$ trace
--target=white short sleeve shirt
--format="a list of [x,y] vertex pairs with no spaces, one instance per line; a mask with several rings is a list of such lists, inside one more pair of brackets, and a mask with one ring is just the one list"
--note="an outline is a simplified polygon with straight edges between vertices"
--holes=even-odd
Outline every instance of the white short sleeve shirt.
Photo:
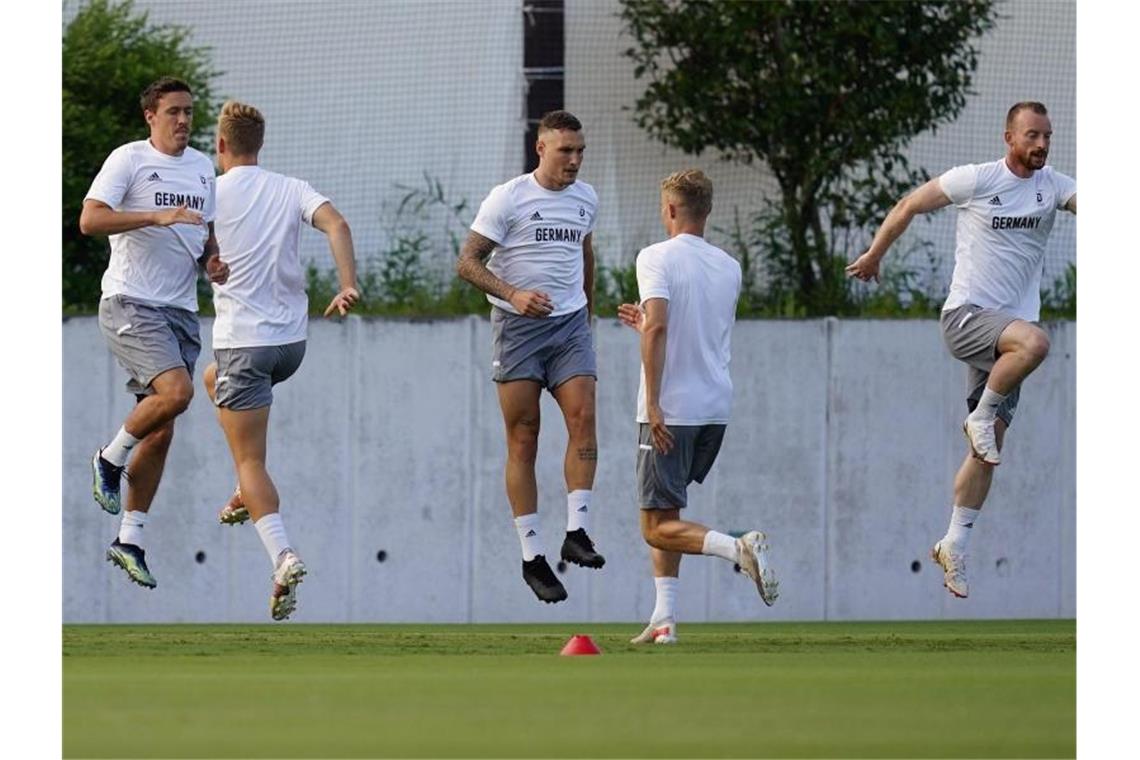
[[[554,307],[551,317],[572,313],[586,307],[582,240],[595,229],[597,208],[597,194],[589,184],[577,181],[560,191],[547,190],[540,185],[531,173],[520,176],[494,188],[482,203],[471,230],[495,242],[497,246],[487,264],[489,271],[512,286],[526,290],[538,290],[548,294]],[[488,299],[492,304],[512,313],[518,313],[511,304],[488,294]]]
[[[170,156],[155,149],[147,139],[122,145],[110,154],[86,195],[86,199],[97,200],[118,211],[137,212],[163,211],[183,205],[202,215],[205,222],[213,221],[215,213],[215,172],[210,158],[188,146],[180,156]],[[196,288],[199,264],[209,233],[206,225],[177,224],[166,227],[148,226],[109,236],[111,253],[108,267],[102,279],[102,299],[122,294],[153,305],[176,307],[196,312],[198,307]]]
[[230,276],[224,285],[213,284],[216,317],[213,329],[214,348],[233,348],[284,345],[306,339],[308,303],[305,270],[300,259],[299,244],[302,224],[311,225],[315,213],[328,199],[302,180],[263,170],[257,166],[238,166],[228,170],[217,182],[217,215],[215,230],[222,260],[230,266]]
[[1039,317],[1041,280],[1045,248],[1058,209],[1062,209],[1076,192],[1075,180],[1048,167],[1035,171],[1029,178],[1021,178],[1011,172],[1003,159],[989,163],[958,166],[940,176],[940,188],[958,209],[954,273],[944,311],[969,303],[1005,312],[1023,320],[1036,321]]
[[[692,426],[710,424],[728,424],[732,404],[732,385],[729,369],[731,357],[731,338],[742,277],[740,264],[724,251],[698,236],[682,234],[640,250],[636,263],[639,296],[642,303],[655,297],[668,300],[666,350],[659,400],[666,424]],[[639,386],[637,422],[648,422],[644,365]]]

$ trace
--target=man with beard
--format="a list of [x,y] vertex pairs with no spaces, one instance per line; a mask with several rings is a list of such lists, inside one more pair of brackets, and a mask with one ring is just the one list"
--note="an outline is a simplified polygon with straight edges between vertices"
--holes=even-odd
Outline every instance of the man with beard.
[[951,287],[941,315],[942,335],[952,355],[968,365],[967,404],[970,413],[962,425],[970,448],[955,478],[953,510],[947,534],[933,546],[932,557],[944,569],[944,586],[957,598],[969,595],[964,560],[968,539],[990,487],[1006,431],[1016,410],[1021,384],[1046,358],[1051,343],[1039,325],[1040,289],[1045,246],[1058,208],[1076,213],[1076,181],[1045,165],[1053,129],[1044,104],[1030,101],[1016,103],[1007,114],[1004,137],[1008,149],[1005,157],[994,162],[959,166],[930,181],[901,200],[886,217],[868,250],[846,268],[848,274],[864,281],[878,278],[880,260],[917,214],[932,212],[952,203],[958,207],[955,265]]

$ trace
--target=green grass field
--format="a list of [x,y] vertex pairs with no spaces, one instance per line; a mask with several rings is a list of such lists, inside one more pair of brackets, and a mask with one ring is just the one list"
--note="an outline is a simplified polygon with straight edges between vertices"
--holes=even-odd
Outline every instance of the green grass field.
[[[1076,637],[1074,621],[681,624],[679,646],[632,646],[627,641],[641,625],[64,626],[63,634],[63,745],[65,757],[875,757],[1075,757],[1076,747]],[[558,651],[571,633],[589,633],[606,654],[599,657],[558,657]]]

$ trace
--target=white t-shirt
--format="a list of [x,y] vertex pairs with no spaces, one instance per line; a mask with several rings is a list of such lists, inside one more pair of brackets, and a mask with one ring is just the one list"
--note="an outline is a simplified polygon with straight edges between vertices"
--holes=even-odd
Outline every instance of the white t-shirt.
[[[547,190],[538,183],[532,174],[522,175],[492,189],[482,204],[470,229],[498,244],[487,264],[491,272],[514,287],[526,290],[539,290],[548,294],[554,306],[551,317],[572,313],[586,306],[582,240],[594,230],[597,207],[597,194],[589,184],[577,181],[560,191]],[[488,300],[494,305],[513,313],[519,313],[507,302],[489,295]]]
[[[180,156],[170,156],[155,149],[147,139],[121,145],[107,158],[86,195],[86,199],[98,200],[117,211],[146,212],[175,208],[182,205],[202,215],[204,222],[213,221],[215,211],[215,172],[210,158],[188,146]],[[199,264],[209,232],[205,225],[177,224],[166,227],[152,225],[109,236],[111,253],[108,267],[102,279],[102,298],[124,295],[155,305],[176,307],[197,312],[196,286]]]
[[[728,424],[732,402],[732,384],[729,372],[731,336],[742,278],[740,264],[725,252],[697,235],[681,234],[641,250],[636,261],[637,279],[641,303],[653,298],[668,299],[666,350],[659,401],[667,425]],[[648,422],[644,365],[639,386],[637,422]]]
[[1040,288],[1045,247],[1057,210],[1064,207],[1076,192],[1076,181],[1047,166],[1034,172],[1029,178],[1021,178],[1011,172],[1003,159],[987,163],[958,166],[941,175],[939,182],[942,190],[959,209],[956,230],[955,267],[948,297],[942,310],[948,310],[969,303],[1002,311],[1023,320],[1035,321],[1039,318]]
[[263,170],[257,166],[238,166],[230,169],[217,180],[217,215],[215,230],[222,260],[230,266],[230,273],[225,285],[213,285],[216,316],[213,329],[214,348],[231,348],[284,345],[306,339],[308,303],[305,272],[299,253],[300,223],[312,224],[313,214],[329,199],[316,192],[306,181]]

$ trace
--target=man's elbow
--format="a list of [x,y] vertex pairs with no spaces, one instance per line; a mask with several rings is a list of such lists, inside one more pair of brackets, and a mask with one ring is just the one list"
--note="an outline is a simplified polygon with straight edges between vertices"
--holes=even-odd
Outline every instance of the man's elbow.
[[468,273],[469,271],[469,258],[461,255],[457,260],[455,266],[457,276],[466,281],[469,281]]
[[80,215],[78,224],[81,234],[88,236],[95,234],[92,225],[91,220],[85,209]]
[[332,240],[347,240],[351,241],[351,230],[348,223],[344,217],[337,214],[334,218],[325,220],[323,225],[320,229]]
[[908,195],[896,203],[889,213],[888,217],[905,225],[909,225],[910,221],[918,214],[917,203],[913,195]]

